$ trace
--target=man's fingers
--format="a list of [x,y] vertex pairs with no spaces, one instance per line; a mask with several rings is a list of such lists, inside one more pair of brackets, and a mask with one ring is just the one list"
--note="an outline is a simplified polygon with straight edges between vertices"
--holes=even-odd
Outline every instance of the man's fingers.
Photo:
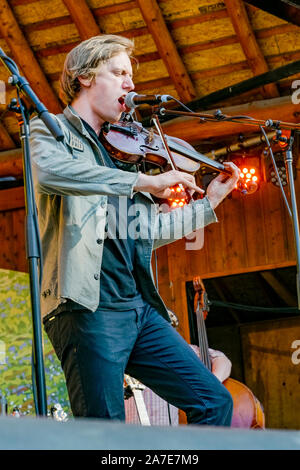
[[239,177],[240,173],[240,169],[232,162],[223,162],[223,163],[225,167],[226,168],[232,171],[232,176],[235,177]]
[[181,180],[177,182],[180,183],[185,187],[189,189],[193,190],[200,193],[204,193],[204,189],[203,191],[199,186],[196,185],[194,176],[188,173],[180,172],[176,172],[176,176],[178,175]]

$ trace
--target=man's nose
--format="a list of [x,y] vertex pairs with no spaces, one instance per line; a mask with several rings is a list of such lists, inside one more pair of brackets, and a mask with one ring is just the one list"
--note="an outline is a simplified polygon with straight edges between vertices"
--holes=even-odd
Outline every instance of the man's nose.
[[133,79],[129,76],[127,76],[124,81],[123,84],[123,88],[128,90],[129,91],[133,90],[135,87],[134,82],[133,84]]

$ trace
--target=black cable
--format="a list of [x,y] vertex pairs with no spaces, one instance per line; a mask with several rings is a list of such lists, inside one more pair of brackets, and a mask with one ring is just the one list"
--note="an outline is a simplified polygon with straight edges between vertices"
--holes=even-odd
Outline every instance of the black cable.
[[174,97],[172,96],[171,95],[172,100],[176,101],[181,106],[187,111],[189,112],[193,112],[193,111],[180,101]]
[[299,309],[296,307],[278,307],[276,308],[272,307],[268,307],[252,306],[235,303],[229,302],[225,302],[217,300],[210,300],[209,303],[210,306],[220,307],[231,308],[238,310],[242,310],[259,312],[282,313],[298,313]]

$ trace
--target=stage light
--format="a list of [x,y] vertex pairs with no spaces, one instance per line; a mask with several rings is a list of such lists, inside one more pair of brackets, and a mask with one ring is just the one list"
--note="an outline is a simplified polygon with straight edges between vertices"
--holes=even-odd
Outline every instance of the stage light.
[[[288,182],[287,179],[286,169],[283,152],[279,151],[279,152],[274,153],[274,156],[279,176],[282,186],[286,186]],[[268,164],[267,170],[267,174],[266,176],[268,181],[269,181],[274,185],[278,187],[280,186],[274,167],[273,163],[272,162]]]
[[248,155],[244,153],[242,154],[233,154],[228,156],[228,161],[233,161],[240,169],[240,176],[239,180],[236,185],[235,189],[245,195],[251,194],[255,192],[259,188],[259,184],[261,180],[260,159],[257,155]]
[[[266,150],[262,153],[262,157],[264,172],[264,178],[266,182],[270,182],[275,186],[279,188],[280,186],[274,166],[273,162],[270,157]],[[274,158],[276,165],[280,181],[283,187],[288,186],[288,176],[286,172],[285,155],[285,150],[278,150],[279,147],[277,147],[277,151],[274,152]],[[297,176],[297,162],[298,161],[294,160],[293,165],[293,175],[295,180]]]
[[171,188],[172,196],[168,199],[168,203],[171,209],[176,209],[176,208],[184,206],[188,202],[187,200],[187,196],[184,189],[181,185],[177,185]]
[[251,194],[255,192],[258,188],[259,179],[258,175],[259,169],[256,168],[252,166],[253,167],[243,167],[240,173],[240,178],[236,185],[236,190],[240,191],[243,194]]

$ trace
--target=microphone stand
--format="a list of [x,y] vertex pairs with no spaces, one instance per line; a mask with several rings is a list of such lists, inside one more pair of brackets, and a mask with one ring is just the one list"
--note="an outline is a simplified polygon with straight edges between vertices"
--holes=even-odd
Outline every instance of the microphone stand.
[[297,291],[298,305],[298,309],[300,309],[300,301],[299,303],[300,295],[300,272],[299,274],[300,266],[300,245],[299,228],[298,213],[296,195],[295,191],[293,165],[293,160],[292,147],[294,139],[293,132],[288,142],[287,147],[285,153],[285,163],[290,195],[292,211],[292,217],[294,237],[295,248],[296,252],[297,270],[296,279]]
[[[25,246],[29,269],[30,288],[32,315],[33,334],[32,353],[34,366],[33,367],[33,391],[36,386],[36,398],[35,402],[36,414],[42,416],[47,416],[47,402],[44,365],[42,335],[40,305],[40,283],[42,276],[40,239],[38,227],[36,206],[35,202],[32,176],[29,137],[30,132],[29,127],[30,114],[35,111],[48,128],[57,141],[62,141],[64,136],[59,126],[47,109],[39,100],[24,77],[20,76],[18,68],[14,61],[4,53],[0,47],[0,59],[8,71],[12,74],[8,81],[12,85],[16,86],[18,99],[13,99],[8,107],[12,111],[18,114],[18,119],[20,130],[20,137],[22,149],[24,184],[25,210]],[[24,94],[32,105],[29,111],[24,102],[20,98],[20,91]]]
[[[291,211],[288,205],[287,206],[289,214],[292,220],[294,238],[294,242],[296,254],[296,265],[297,269],[296,280],[298,307],[300,311],[300,236],[297,205],[294,181],[293,168],[293,159],[292,148],[294,140],[293,134],[296,130],[300,131],[300,124],[284,122],[282,121],[273,121],[271,118],[265,121],[242,115],[240,116],[234,116],[224,115],[219,109],[213,114],[201,113],[197,113],[190,111],[174,111],[160,107],[154,111],[157,114],[163,115],[184,116],[199,118],[203,122],[211,121],[218,122],[236,122],[245,125],[260,126],[262,131],[263,127],[276,130],[279,136],[280,134],[280,129],[283,129],[292,131],[289,139],[278,137],[278,140],[286,141],[285,159],[285,163],[291,202]],[[191,151],[188,156],[196,161],[201,161],[201,159],[205,165],[205,160],[201,158],[193,158],[193,154]],[[183,149],[178,148],[177,151],[184,155]],[[268,144],[268,137],[265,135],[266,140]],[[269,146],[270,153],[272,151],[271,146]]]

